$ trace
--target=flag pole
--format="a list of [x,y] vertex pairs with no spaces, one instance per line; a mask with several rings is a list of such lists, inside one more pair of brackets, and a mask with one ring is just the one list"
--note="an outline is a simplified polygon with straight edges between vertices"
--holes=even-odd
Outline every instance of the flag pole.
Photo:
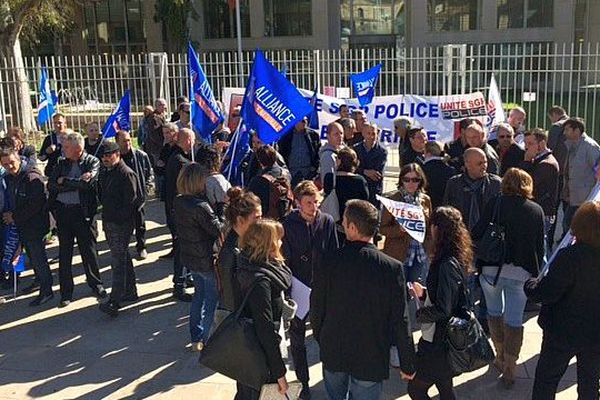
[[243,85],[243,78],[244,74],[243,72],[242,49],[241,23],[240,1],[236,0],[236,18],[237,36],[237,40],[239,69],[240,85]]
[[241,116],[240,117],[240,118],[232,139],[233,139],[232,157],[230,158],[229,163],[229,168],[227,180],[230,181],[232,172],[232,166],[236,153],[238,142],[239,142],[240,130],[243,120]]

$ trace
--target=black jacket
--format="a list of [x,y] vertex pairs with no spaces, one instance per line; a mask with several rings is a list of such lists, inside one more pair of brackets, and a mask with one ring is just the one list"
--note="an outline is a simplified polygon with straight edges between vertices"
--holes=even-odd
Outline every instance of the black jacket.
[[[447,183],[443,204],[457,208],[461,212],[465,224],[469,227],[469,213],[473,192],[469,190],[469,179],[468,174],[464,173],[453,177]],[[483,209],[490,199],[494,198],[501,192],[501,180],[498,176],[491,174],[487,174],[483,179],[485,180],[481,194],[477,199],[480,215],[483,213]],[[478,221],[473,221],[474,225]]]
[[133,224],[135,213],[139,204],[138,201],[137,183],[135,173],[120,159],[119,163],[110,169],[103,167],[101,171],[99,180],[100,184],[100,199],[102,206],[102,218],[104,222],[109,222],[121,225]]
[[283,224],[285,234],[284,235],[282,248],[287,264],[290,268],[294,276],[306,285],[312,287],[313,271],[322,267],[322,260],[325,252],[337,250],[339,246],[335,224],[332,217],[319,211],[315,219],[312,224],[306,221],[300,214],[299,210],[293,210],[286,218]]
[[[500,163],[500,176],[504,175],[508,169],[513,168],[519,168],[523,161],[525,153],[525,151],[514,142],[508,149],[506,153],[502,157]],[[500,154],[500,150],[498,148],[496,153]]]
[[[41,146],[38,159],[41,161],[48,161],[44,169],[44,174],[49,177],[52,173],[55,167],[58,163],[62,153],[62,147],[58,140],[57,134],[55,132],[51,132],[50,134],[45,137]],[[47,154],[46,151],[52,144],[56,145],[55,151],[50,154]]]
[[191,155],[187,154],[177,145],[170,156],[165,169],[165,206],[169,213],[173,208],[173,202],[177,194],[177,180],[179,173],[183,168],[183,167],[191,162]]
[[214,270],[215,248],[215,244],[217,240],[221,235],[224,225],[211,208],[207,198],[203,196],[178,195],[174,200],[173,213],[173,217],[176,225],[178,238],[180,243],[179,247],[181,263],[192,271],[201,272],[210,272]]
[[233,312],[240,306],[241,299],[239,283],[237,280],[237,273],[238,269],[237,262],[237,258],[239,254],[238,244],[239,236],[234,229],[230,229],[223,243],[217,259],[217,271],[219,275],[221,288],[219,306],[221,308]]
[[326,256],[321,270],[316,269],[311,296],[311,322],[314,336],[320,346],[320,353],[324,368],[330,371],[350,373],[355,379],[379,382],[389,377],[389,357],[391,345],[397,345],[402,371],[409,373],[414,372],[414,345],[408,322],[406,289],[402,263],[382,253],[372,244],[360,242],[348,242],[343,248]]
[[600,290],[600,269],[597,264],[600,259],[600,248],[581,243],[576,244],[560,250],[550,266],[548,274],[539,281],[532,279],[525,283],[525,292],[531,300],[543,303],[539,315],[538,322],[544,331],[544,338],[548,336],[570,347],[598,347],[600,335],[600,298],[598,294]]
[[421,153],[416,152],[413,148],[409,145],[403,152],[401,155],[401,161],[400,168],[410,163],[416,163],[422,166],[424,162],[424,155]]
[[449,165],[453,167],[458,171],[461,171],[464,165],[464,161],[463,156],[465,149],[465,147],[463,146],[461,138],[458,138],[453,141],[445,145],[444,151],[449,158],[450,156]]
[[[544,248],[544,214],[542,208],[536,203],[521,196],[513,195],[501,195],[497,222],[506,228],[506,253],[504,259],[505,264],[511,263],[526,270],[533,276],[538,276],[539,269],[543,266]],[[497,197],[492,199],[487,203],[479,221],[473,228],[472,237],[474,241],[480,240],[492,219]]]
[[93,145],[89,143],[89,138],[86,137],[84,140],[84,148],[87,153],[96,157],[99,158],[102,156],[103,148],[102,140],[100,137]]
[[[100,167],[100,161],[95,157],[84,152],[78,162],[82,174],[87,172],[91,173],[91,179],[87,181],[77,178],[67,178],[68,174],[71,168],[71,161],[65,158],[60,158],[56,166],[53,170],[48,182],[49,198],[49,204],[51,208],[55,208],[57,204],[56,198],[59,192],[78,191],[81,205],[86,218],[91,218],[97,213],[98,203],[98,178]],[[64,177],[63,184],[58,184],[58,177]]]
[[41,172],[36,169],[27,169],[23,164],[20,170],[16,176],[8,174],[5,177],[7,188],[8,201],[10,202],[12,214],[20,236],[25,239],[38,239],[43,237],[49,230],[49,216],[46,204],[47,198],[44,178]]
[[269,175],[275,178],[285,177],[289,180],[289,173],[277,164],[276,164],[271,167],[263,169],[249,182],[247,189],[261,199],[261,206],[264,213],[266,214],[270,206],[270,193],[271,183],[262,175]]
[[281,355],[279,344],[281,339],[278,333],[281,319],[283,306],[281,293],[289,288],[291,284],[291,274],[289,269],[283,264],[266,263],[258,264],[250,261],[245,253],[241,253],[238,258],[238,281],[244,296],[256,280],[260,278],[260,282],[250,293],[243,315],[252,319],[259,340],[265,353],[272,382],[286,374],[286,368]]
[[532,177],[534,185],[534,200],[543,208],[545,216],[552,216],[557,214],[559,181],[559,177],[560,171],[558,163],[551,151],[532,161],[522,161],[520,168],[529,173]]
[[152,189],[154,185],[154,177],[152,168],[149,157],[144,151],[133,148],[129,153],[121,156],[126,165],[131,169],[132,169],[136,176],[137,192],[140,197],[138,201],[142,204],[145,202],[148,194]]
[[563,175],[565,171],[563,171],[568,154],[568,150],[565,142],[566,138],[564,134],[564,124],[569,117],[565,116],[551,126],[548,133],[548,147],[553,151],[554,155],[558,162],[560,170],[560,174]]
[[[500,175],[500,161],[498,155],[494,149],[487,143],[480,149],[485,153],[488,163],[487,172],[491,174]],[[464,164],[464,159],[463,162]]]
[[428,187],[427,192],[432,200],[432,208],[434,209],[443,204],[443,200],[448,180],[452,177],[457,174],[457,170],[440,159],[432,159],[425,162],[422,167],[428,182]]
[[[312,129],[306,128],[306,132],[305,139],[310,152],[311,161],[311,165],[314,170],[314,174],[316,175],[319,165],[319,151],[321,144],[320,138],[318,133]],[[281,138],[278,142],[279,153],[281,154],[286,164],[289,165],[289,159],[292,148],[294,129],[292,129]]]

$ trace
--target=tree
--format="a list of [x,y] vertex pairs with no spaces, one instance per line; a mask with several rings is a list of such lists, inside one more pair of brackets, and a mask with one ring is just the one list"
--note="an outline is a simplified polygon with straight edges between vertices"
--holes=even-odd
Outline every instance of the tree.
[[0,57],[12,59],[18,95],[16,99],[12,99],[14,103],[12,108],[20,110],[21,118],[20,125],[27,133],[35,129],[35,124],[30,96],[30,90],[28,78],[25,70],[21,48],[21,39],[25,34],[30,38],[35,38],[38,33],[45,28],[57,32],[63,32],[72,27],[73,11],[84,4],[85,0],[0,0]]
[[187,40],[189,36],[188,21],[189,16],[193,13],[193,9],[189,0],[157,0],[155,6],[156,13],[155,16],[155,21],[164,23],[169,39],[167,43],[170,51],[177,53],[182,52],[186,45]]

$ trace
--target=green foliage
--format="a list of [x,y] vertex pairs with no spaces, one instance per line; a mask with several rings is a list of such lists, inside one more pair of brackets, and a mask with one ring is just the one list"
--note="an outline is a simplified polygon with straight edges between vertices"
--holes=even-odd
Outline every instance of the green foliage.
[[168,38],[167,42],[171,48],[172,51],[179,52],[183,50],[188,36],[187,18],[190,14],[192,7],[189,0],[157,0],[155,6],[156,10],[155,19],[158,22],[162,22],[166,27]]

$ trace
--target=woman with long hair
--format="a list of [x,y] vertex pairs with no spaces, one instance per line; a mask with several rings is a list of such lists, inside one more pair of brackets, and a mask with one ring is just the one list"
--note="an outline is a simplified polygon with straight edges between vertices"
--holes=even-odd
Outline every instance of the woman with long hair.
[[[282,358],[279,345],[282,338],[278,335],[283,307],[282,291],[287,290],[291,285],[291,271],[285,264],[281,249],[284,230],[281,224],[275,221],[267,219],[260,219],[253,223],[240,238],[239,244],[241,252],[238,261],[238,269],[237,278],[243,295],[248,294],[248,301],[242,314],[253,320],[259,342],[264,351],[271,375],[269,381],[278,383],[280,394],[285,394],[288,388],[285,376],[286,368]],[[259,392],[238,382],[235,400],[254,400],[259,398]]]
[[[424,282],[429,262],[427,251],[430,247],[430,238],[429,229],[425,228],[427,234],[425,243],[420,243],[411,237],[404,228],[400,226],[393,215],[384,209],[381,219],[380,233],[386,237],[383,252],[388,255],[404,263],[406,282],[413,282],[417,281]],[[422,168],[417,163],[410,163],[402,167],[399,175],[398,190],[387,196],[392,200],[420,206],[425,216],[426,227],[431,215],[431,198],[425,193],[427,186],[427,180]]]
[[525,281],[532,277],[537,277],[539,270],[543,263],[545,249],[544,240],[544,214],[541,206],[531,200],[533,196],[533,180],[527,172],[516,168],[509,168],[502,179],[501,194],[488,202],[479,221],[471,231],[474,242],[482,238],[487,228],[492,221],[505,228],[505,251],[501,265],[488,265],[478,259],[478,266],[481,272],[479,278],[487,306],[488,322],[491,338],[497,353],[494,365],[501,373],[501,381],[508,388],[514,384],[516,366],[523,340],[523,317],[527,298],[523,288]]
[[543,330],[543,340],[535,375],[532,400],[554,399],[561,378],[573,357],[577,356],[577,390],[579,399],[598,399],[600,374],[600,321],[597,317],[600,313],[600,234],[600,201],[589,201],[580,206],[571,221],[571,231],[576,239],[576,243],[559,251],[549,267],[548,274],[540,279],[531,279],[526,282],[525,292],[531,300],[542,303],[538,321]]
[[230,228],[226,236],[218,256],[217,263],[217,271],[219,275],[221,286],[220,301],[215,320],[216,326],[220,323],[225,315],[236,310],[241,302],[239,286],[236,279],[237,265],[237,256],[239,252],[239,239],[255,221],[261,218],[262,212],[260,199],[254,194],[240,187],[232,187],[227,192],[225,201],[227,204],[224,211],[226,219]]
[[455,316],[466,318],[465,309],[469,307],[466,292],[467,276],[473,264],[473,256],[471,239],[459,211],[452,207],[439,207],[433,213],[430,223],[433,242],[433,254],[431,266],[426,282],[426,290],[418,281],[412,284],[415,296],[425,299],[424,305],[416,312],[417,321],[421,323],[422,337],[418,344],[416,376],[408,384],[408,392],[411,399],[418,400],[430,399],[427,392],[434,384],[438,390],[441,400],[450,400],[455,399],[452,381],[453,375],[447,361],[446,331],[449,320]]
[[180,243],[180,255],[181,263],[192,273],[194,286],[194,294],[191,300],[189,325],[193,351],[201,351],[208,338],[213,321],[218,301],[217,281],[214,266],[215,255],[214,248],[216,241],[221,237],[224,224],[215,213],[211,207],[206,196],[205,188],[208,171],[198,163],[192,163],[185,166],[178,175],[177,182],[177,190],[179,194],[174,200],[173,215]]

